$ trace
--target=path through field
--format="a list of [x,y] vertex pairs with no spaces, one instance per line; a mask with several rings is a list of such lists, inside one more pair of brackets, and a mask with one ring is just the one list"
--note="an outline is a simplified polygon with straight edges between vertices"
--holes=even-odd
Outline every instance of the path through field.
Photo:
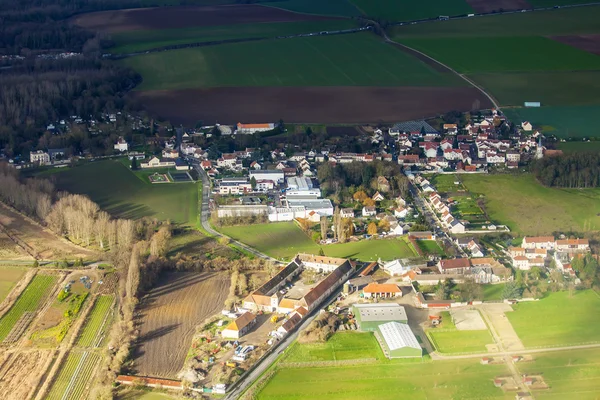
[[161,284],[152,290],[142,301],[139,318],[140,330],[138,347],[136,349],[134,367],[138,375],[166,378],[175,378],[182,367],[191,342],[196,326],[212,315],[218,313],[222,308],[227,295],[230,279],[225,273],[172,273],[165,275]]
[[499,336],[505,351],[519,351],[524,349],[524,346],[518,336],[504,312],[511,312],[513,311],[510,305],[502,303],[494,304],[482,304],[479,309],[481,310],[482,314],[487,321],[492,324]]

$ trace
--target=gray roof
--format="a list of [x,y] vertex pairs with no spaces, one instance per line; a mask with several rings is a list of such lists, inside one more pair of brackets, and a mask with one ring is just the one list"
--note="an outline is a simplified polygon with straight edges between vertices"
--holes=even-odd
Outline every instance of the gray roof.
[[312,200],[304,199],[297,199],[288,199],[288,203],[290,207],[295,207],[304,206],[307,210],[311,210],[324,209],[333,208],[332,202],[328,199],[310,199]]
[[422,350],[415,336],[408,325],[406,324],[395,322],[389,322],[378,326],[378,328],[387,346],[391,351],[407,347]]
[[395,303],[382,303],[380,304],[354,304],[353,306],[360,315],[360,321],[363,322],[396,321],[406,321],[408,320],[405,308]]

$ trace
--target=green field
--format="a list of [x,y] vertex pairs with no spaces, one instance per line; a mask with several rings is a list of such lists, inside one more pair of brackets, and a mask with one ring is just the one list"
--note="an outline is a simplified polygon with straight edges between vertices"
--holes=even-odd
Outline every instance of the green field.
[[81,309],[89,294],[88,290],[80,290],[76,292],[74,290],[69,296],[62,300],[56,299],[42,317],[42,322],[47,314],[62,315],[62,319],[53,321],[53,324],[42,325],[31,334],[30,338],[33,344],[40,347],[53,347],[61,343],[67,334],[69,330],[78,317]]
[[22,278],[26,271],[26,270],[22,268],[10,267],[0,267],[0,302],[2,302],[10,292],[18,281]]
[[57,279],[55,276],[37,274],[32,280],[18,298],[10,309],[0,320],[0,342],[6,338],[19,319],[27,312],[35,312],[42,303],[54,285]]
[[329,20],[325,21],[308,21],[280,23],[236,24],[234,28],[230,25],[158,30],[140,30],[112,34],[111,38],[116,45],[108,50],[112,53],[117,54],[138,52],[165,46],[178,45],[191,43],[219,41],[252,38],[271,38],[282,36],[316,32],[327,30],[341,30],[354,28],[358,26],[356,22],[349,20]]
[[145,182],[134,174],[120,161],[99,161],[76,167],[63,170],[55,175],[57,188],[69,192],[87,195],[103,209],[115,217],[134,219],[145,217],[153,217],[163,220],[170,220],[176,223],[195,225],[198,220],[198,185],[194,183],[162,184],[151,184],[146,180]]
[[301,13],[335,16],[356,17],[361,15],[360,11],[348,0],[329,0],[325,1],[321,0],[281,0],[283,1],[267,2],[263,5],[280,8]]
[[108,331],[109,313],[114,300],[113,296],[104,295],[97,298],[89,314],[76,342],[76,346],[83,347],[98,347],[98,346],[103,335],[107,335]]
[[598,343],[600,339],[597,328],[594,323],[590,321],[590,316],[596,315],[600,307],[600,296],[592,290],[576,291],[572,297],[566,292],[552,293],[538,302],[523,302],[513,306],[514,311],[506,314],[513,327],[521,340],[526,347],[546,347],[568,345],[575,345],[587,343]]
[[[315,243],[292,222],[287,223],[258,224],[243,226],[220,227],[220,231],[234,239],[249,245],[264,253],[280,259],[291,259],[295,254],[304,252],[318,254],[320,247]],[[357,259],[363,261],[370,261],[379,259],[388,260],[404,257],[415,257],[414,252],[403,239],[382,239],[380,240],[366,240],[321,246],[327,256]]]
[[485,208],[490,218],[495,224],[507,224],[514,234],[531,235],[549,234],[557,230],[565,230],[584,231],[600,229],[600,189],[562,189],[545,187],[538,183],[531,174],[508,175],[489,175],[466,175],[462,177],[464,184],[473,195],[483,195],[485,199]]
[[502,283],[498,284],[485,284],[481,285],[482,289],[483,299],[484,301],[503,300],[503,291],[505,287],[506,283]]
[[600,141],[583,142],[579,141],[573,141],[571,142],[563,142],[559,143],[557,147],[566,154],[570,153],[585,152],[600,152]]
[[91,378],[96,366],[100,359],[99,354],[88,352],[70,352],[63,364],[48,394],[45,398],[48,400],[60,400],[64,399],[77,400],[88,397],[85,391],[87,384]]
[[138,71],[144,79],[138,90],[157,90],[232,86],[461,86],[466,83],[452,74],[438,72],[415,58],[389,45],[369,32],[356,34],[312,37],[239,43],[155,53],[127,58],[120,62]]
[[438,352],[446,354],[467,353],[483,353],[487,352],[486,345],[495,343],[488,330],[463,330],[433,329],[428,331],[428,335],[432,342]]
[[445,254],[443,250],[440,246],[438,242],[434,240],[419,240],[418,239],[417,244],[420,248],[425,254],[426,255],[437,255],[441,256]]
[[[591,128],[588,119],[590,115],[598,115],[600,112],[600,105],[582,105],[578,106],[563,106],[532,108],[504,109],[506,116],[519,125],[522,121],[528,121],[545,134],[550,135],[554,135],[560,138],[572,137],[583,138],[596,137],[600,136],[600,130],[595,127]],[[583,142],[575,142],[571,144],[583,145]],[[597,89],[600,90],[600,82]],[[600,74],[597,74],[599,80]],[[564,145],[570,145],[568,142]],[[594,146],[593,142],[590,146]]]
[[441,15],[453,16],[471,13],[473,12],[472,8],[467,4],[465,0],[440,0],[414,1],[382,0],[351,0],[367,17],[373,17],[389,21],[409,21],[437,17]]
[[331,337],[326,343],[306,344],[300,344],[296,342],[285,352],[285,362],[302,362],[325,361],[355,360],[358,359],[385,359],[380,347],[373,333],[345,332],[338,332]]

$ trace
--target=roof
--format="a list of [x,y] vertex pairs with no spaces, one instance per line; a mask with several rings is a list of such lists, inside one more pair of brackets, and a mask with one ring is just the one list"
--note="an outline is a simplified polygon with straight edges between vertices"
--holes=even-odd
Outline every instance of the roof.
[[466,268],[470,267],[471,264],[469,259],[467,258],[458,258],[454,259],[441,260],[440,265],[443,270],[451,269]]
[[239,317],[228,325],[224,330],[240,331],[241,330],[247,326],[253,321],[254,321],[256,317],[253,313],[249,312],[246,312]]
[[588,239],[566,239],[564,240],[558,240],[556,241],[556,245],[589,245],[589,243]]
[[375,283],[373,282],[366,286],[363,290],[364,293],[400,293],[401,291],[397,285],[395,284],[383,284]]
[[537,237],[526,237],[522,240],[527,243],[537,243],[554,242],[555,240],[553,236],[541,236]]
[[276,288],[278,284],[285,280],[288,276],[295,272],[300,266],[296,261],[292,261],[284,268],[280,271],[268,281],[263,284],[263,285],[253,292],[253,294],[266,295],[271,295],[274,288]]
[[381,303],[379,304],[354,304],[353,307],[360,316],[360,322],[366,322],[391,321],[407,321],[408,319],[405,308],[395,303]]
[[407,324],[396,322],[395,321],[383,324],[378,327],[385,342],[390,351],[405,348],[411,348],[421,350],[421,348],[415,336]]
[[308,310],[304,307],[299,307],[294,311],[297,313],[302,317],[306,316],[308,314]]
[[296,302],[294,300],[287,298],[283,298],[279,304],[280,309],[281,308],[292,309],[296,306]]
[[343,264],[338,267],[333,271],[324,279],[320,282],[305,295],[304,299],[306,306],[310,308],[314,304],[320,300],[330,287],[334,286],[336,282],[340,280],[341,278],[352,270],[352,264],[346,260]]
[[291,330],[301,321],[302,317],[298,314],[293,314],[287,321],[283,323],[282,327],[287,333]]
[[238,128],[253,129],[273,128],[273,124],[269,123],[249,124],[245,124],[239,123],[237,124]]
[[336,265],[341,265],[348,260],[341,258],[329,257],[303,253],[298,253],[296,258],[301,262],[306,262],[323,264]]

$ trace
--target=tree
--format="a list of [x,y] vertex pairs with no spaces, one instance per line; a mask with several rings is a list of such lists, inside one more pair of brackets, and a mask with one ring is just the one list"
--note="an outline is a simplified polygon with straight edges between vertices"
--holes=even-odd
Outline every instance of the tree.
[[319,256],[325,256],[325,253],[322,247],[320,247],[319,250]]
[[257,181],[255,177],[253,175],[250,180],[251,187],[253,191],[256,190],[257,185]]
[[32,268],[37,268],[39,267],[39,263],[37,259],[35,260],[34,261],[32,266],[34,267]]
[[138,162],[136,157],[134,156],[131,161],[131,170],[138,170]]
[[378,224],[378,226],[380,230],[385,232],[389,231],[390,227],[390,222],[386,219],[381,219]]
[[516,299],[521,298],[521,297],[523,293],[523,286],[519,283],[515,281],[510,281],[512,282],[507,282],[503,291],[503,298],[506,299]]
[[237,282],[237,286],[238,294],[240,295],[244,295],[248,287],[246,274],[240,273]]
[[481,286],[472,279],[466,279],[459,287],[460,297],[462,301],[469,302],[475,300],[482,299],[482,293]]
[[363,206],[368,207],[370,207],[375,206],[376,202],[371,198],[367,197],[367,198],[363,200]]
[[327,239],[328,227],[328,221],[326,216],[321,216],[320,221],[321,238],[322,240],[326,240]]
[[376,235],[378,232],[377,226],[374,222],[370,222],[367,229],[367,233],[370,235]]
[[362,190],[358,190],[360,191],[355,192],[353,196],[353,199],[358,202],[364,202],[364,200],[368,198],[367,194]]

